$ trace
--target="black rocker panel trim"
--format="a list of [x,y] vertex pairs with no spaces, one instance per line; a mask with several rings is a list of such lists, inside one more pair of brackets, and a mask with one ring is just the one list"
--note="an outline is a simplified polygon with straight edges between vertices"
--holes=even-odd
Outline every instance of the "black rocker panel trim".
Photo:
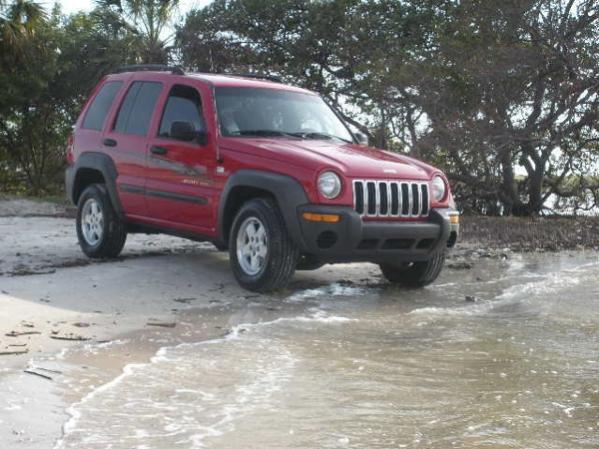
[[145,193],[145,189],[142,187],[137,186],[129,184],[120,184],[119,187],[119,191],[121,191],[127,193],[135,194],[139,194],[143,195]]
[[128,184],[119,184],[119,190],[127,193],[138,194],[166,199],[203,205],[208,204],[208,200],[203,197],[183,194],[153,189],[145,189],[145,188]]

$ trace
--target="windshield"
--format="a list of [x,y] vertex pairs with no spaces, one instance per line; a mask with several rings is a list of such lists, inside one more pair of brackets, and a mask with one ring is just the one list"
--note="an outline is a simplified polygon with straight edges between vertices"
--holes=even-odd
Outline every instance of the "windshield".
[[276,137],[291,137],[309,139],[332,139],[350,142],[354,142],[352,136],[344,124],[331,109],[319,96],[308,94],[271,89],[232,87],[216,88],[216,101],[221,134],[225,136],[253,136]]

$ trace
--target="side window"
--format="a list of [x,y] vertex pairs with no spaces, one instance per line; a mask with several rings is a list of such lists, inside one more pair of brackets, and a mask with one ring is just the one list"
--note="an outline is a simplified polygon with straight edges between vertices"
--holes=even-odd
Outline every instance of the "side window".
[[171,138],[171,131],[173,122],[185,122],[191,124],[194,132],[205,130],[201,109],[201,99],[197,90],[191,87],[182,85],[175,85],[171,90],[165,106],[159,130],[159,137],[167,138]]
[[122,85],[122,81],[112,81],[104,84],[92,101],[87,111],[84,119],[82,125],[83,128],[95,130],[102,130],[105,119],[115,97]]
[[115,123],[114,130],[120,133],[144,136],[147,134],[150,123],[158,97],[162,89],[162,84],[155,82],[141,82],[137,81],[132,83],[122,103],[117,117]]

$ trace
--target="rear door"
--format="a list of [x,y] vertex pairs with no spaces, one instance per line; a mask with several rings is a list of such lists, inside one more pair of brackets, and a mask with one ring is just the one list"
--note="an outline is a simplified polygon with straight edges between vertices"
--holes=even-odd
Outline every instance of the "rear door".
[[111,120],[111,125],[104,134],[103,139],[104,147],[117,163],[118,176],[117,183],[120,198],[126,215],[132,218],[147,216],[147,206],[144,194],[145,174],[146,166],[145,159],[148,146],[148,134],[155,111],[157,102],[163,87],[162,83],[157,81],[133,80],[122,98],[119,108],[115,111]]
[[[204,105],[207,100],[193,82],[186,83],[185,80],[179,79],[169,87],[161,104],[164,105],[160,113],[160,118],[153,133],[147,155],[146,193],[148,200],[148,209],[150,217],[162,224],[185,230],[211,235],[215,232],[212,202],[214,191],[214,175],[216,167],[216,150],[213,138],[208,137],[201,143],[198,134],[203,133],[207,136],[207,125]],[[176,128],[183,126],[190,131],[190,138],[177,137]]]

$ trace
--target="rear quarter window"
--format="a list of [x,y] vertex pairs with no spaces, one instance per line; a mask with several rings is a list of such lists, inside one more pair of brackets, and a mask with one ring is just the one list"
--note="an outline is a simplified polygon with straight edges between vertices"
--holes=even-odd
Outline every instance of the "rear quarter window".
[[92,101],[85,115],[82,125],[83,129],[102,130],[104,122],[116,95],[122,86],[122,81],[112,81],[104,84]]
[[114,130],[119,133],[143,136],[147,134],[151,119],[154,112],[155,106],[162,89],[162,84],[157,82],[141,82],[137,81],[132,83],[122,103],[115,123]]

